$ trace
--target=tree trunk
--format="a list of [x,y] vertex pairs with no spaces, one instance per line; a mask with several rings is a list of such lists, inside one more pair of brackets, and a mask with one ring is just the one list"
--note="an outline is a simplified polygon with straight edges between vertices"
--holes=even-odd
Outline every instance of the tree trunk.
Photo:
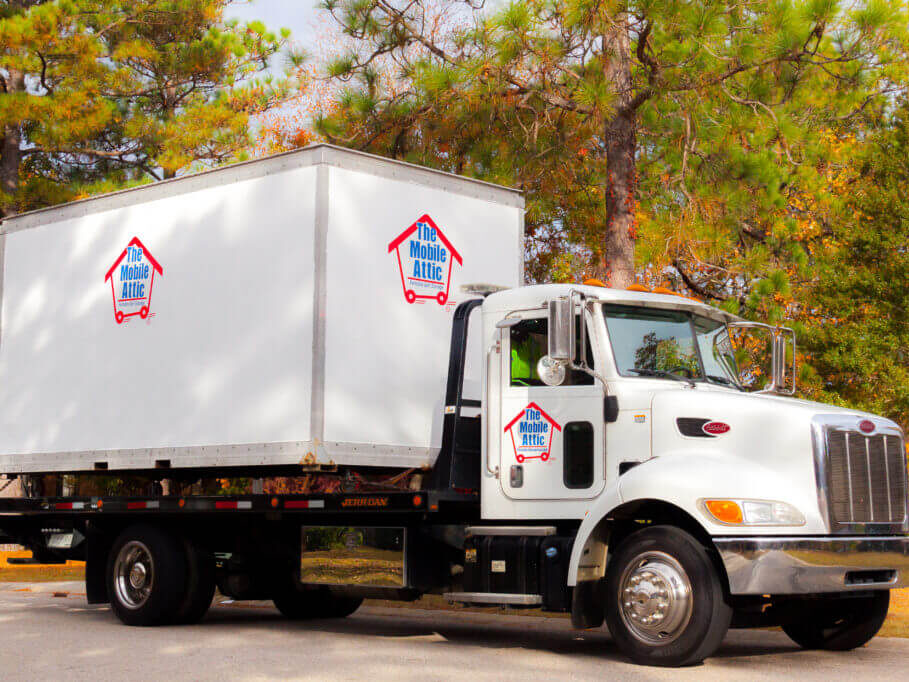
[[[5,217],[15,212],[14,200],[19,188],[19,174],[22,155],[21,147],[22,139],[21,130],[19,122],[14,122],[3,127],[0,142],[0,217]],[[6,93],[24,92],[25,88],[24,72],[14,69],[9,69],[6,79]]]
[[606,223],[605,233],[596,268],[596,276],[615,288],[625,288],[635,281],[634,259],[636,190],[636,113],[632,107],[633,91],[628,31],[625,20],[617,21],[616,29],[603,37],[606,54],[606,79],[612,83],[616,93],[616,115],[604,126],[604,139],[607,161],[607,183],[605,195]]
[[[168,84],[163,89],[163,120],[165,124],[170,122],[174,117],[176,105],[176,88]],[[176,178],[176,169],[170,168],[162,167],[162,175],[164,180]]]

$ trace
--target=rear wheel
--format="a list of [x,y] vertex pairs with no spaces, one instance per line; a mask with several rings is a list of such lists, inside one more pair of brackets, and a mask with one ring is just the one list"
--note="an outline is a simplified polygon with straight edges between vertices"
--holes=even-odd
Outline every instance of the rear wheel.
[[714,566],[704,547],[688,533],[672,526],[655,526],[635,532],[621,544],[607,567],[606,588],[606,619],[609,630],[621,650],[638,663],[661,666],[679,666],[697,663],[713,653],[719,646],[729,627],[733,610],[725,602],[722,586]]
[[870,595],[858,597],[841,596],[818,599],[805,604],[804,616],[797,621],[789,621],[782,625],[784,632],[794,641],[802,647],[808,649],[821,649],[843,651],[850,650],[864,645],[876,635],[885,621],[889,608],[890,592],[885,590],[874,592]]
[[355,612],[362,603],[363,598],[347,597],[333,595],[326,589],[318,589],[296,590],[290,589],[274,597],[273,601],[277,609],[287,618],[297,620],[337,618],[344,618]]
[[128,528],[115,540],[108,558],[107,571],[108,592],[112,610],[122,622],[128,625],[145,626],[159,625],[174,622],[184,597],[186,588],[186,559],[183,546],[171,535],[157,527],[140,525]]
[[187,575],[185,596],[177,611],[174,622],[181,624],[193,624],[199,622],[207,612],[213,600],[215,589],[215,561],[213,553],[192,540],[186,539],[183,543],[186,556]]

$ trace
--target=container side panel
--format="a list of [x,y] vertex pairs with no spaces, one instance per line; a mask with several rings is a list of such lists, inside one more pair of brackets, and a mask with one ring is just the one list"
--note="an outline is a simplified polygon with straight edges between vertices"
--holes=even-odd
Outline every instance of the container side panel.
[[172,462],[172,466],[193,466],[192,446],[300,441],[309,439],[312,322],[312,235],[315,206],[315,168],[309,167],[196,191],[7,234],[0,347],[0,471],[17,470],[17,458],[37,468],[41,452],[58,461],[40,462],[44,470],[77,468],[66,452],[90,459],[95,451],[187,447],[185,460]]
[[[512,287],[520,285],[520,209],[399,180],[336,168],[331,171],[330,207],[327,250],[327,293],[325,427],[325,445],[337,447],[335,461],[341,461],[346,444],[373,444],[424,451],[430,461],[440,446],[452,318],[455,305],[469,297],[461,290],[462,284],[482,282]],[[482,362],[470,361],[465,383],[464,397],[479,398]],[[471,355],[480,357],[479,335],[472,335]]]

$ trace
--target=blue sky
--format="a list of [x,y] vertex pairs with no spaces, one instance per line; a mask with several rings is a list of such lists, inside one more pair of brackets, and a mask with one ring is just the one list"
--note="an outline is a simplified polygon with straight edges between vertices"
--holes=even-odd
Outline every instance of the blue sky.
[[259,19],[263,21],[269,29],[276,30],[286,27],[292,31],[293,39],[304,48],[308,40],[312,35],[312,24],[316,13],[324,11],[316,9],[317,0],[253,0],[249,2],[238,2],[228,6],[226,13],[228,17],[233,17],[243,20]]

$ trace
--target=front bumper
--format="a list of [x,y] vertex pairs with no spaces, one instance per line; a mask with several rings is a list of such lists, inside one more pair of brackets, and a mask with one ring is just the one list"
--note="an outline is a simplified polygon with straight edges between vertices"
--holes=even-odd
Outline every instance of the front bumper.
[[713,538],[726,569],[731,593],[737,595],[761,594],[774,595],[824,593],[909,587],[909,537],[848,537],[717,537]]

